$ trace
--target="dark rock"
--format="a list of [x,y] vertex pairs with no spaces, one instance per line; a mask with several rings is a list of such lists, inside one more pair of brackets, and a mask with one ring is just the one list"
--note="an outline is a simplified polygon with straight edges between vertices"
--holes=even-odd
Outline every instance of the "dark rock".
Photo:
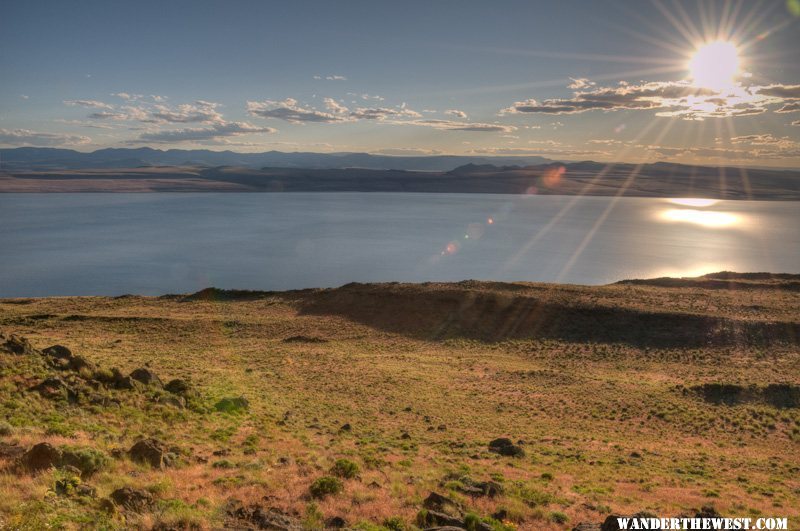
[[110,498],[116,506],[132,512],[140,513],[148,510],[154,505],[155,501],[153,495],[148,491],[141,489],[136,489],[129,487],[123,487],[112,492]]
[[167,383],[164,387],[165,390],[171,393],[179,395],[184,396],[189,393],[190,389],[190,385],[187,381],[180,379],[173,379]]
[[505,456],[518,457],[525,457],[525,452],[521,447],[516,445],[508,438],[499,438],[492,440],[489,444],[489,451]]
[[334,517],[327,518],[324,522],[326,529],[339,529],[346,528],[347,524],[345,519],[339,516],[332,516]]
[[46,379],[33,388],[35,390],[39,392],[43,397],[54,400],[63,399],[73,402],[77,400],[78,395],[65,381],[57,377],[51,377]]
[[373,481],[368,484],[367,487],[371,489],[376,490],[381,489],[382,487],[380,484],[373,480]]
[[352,431],[352,426],[348,423],[344,423],[339,429],[340,432],[348,432]]
[[[434,492],[431,492],[427,498],[423,502],[423,507],[431,511],[440,512],[459,517],[463,514],[463,509],[461,505],[455,501],[449,498]],[[446,524],[437,524],[441,526]]]
[[57,359],[69,360],[73,355],[70,349],[64,346],[60,345],[53,345],[42,350],[42,353],[52,358]]
[[280,509],[272,508],[266,509],[259,505],[243,506],[240,502],[233,501],[228,504],[226,511],[229,517],[237,524],[249,524],[253,526],[257,529],[262,529],[278,531],[302,531],[303,527],[300,521],[283,513]]
[[401,437],[401,439],[406,440],[411,439],[411,438],[410,434],[406,432],[402,432]]
[[0,335],[0,349],[4,350],[12,354],[19,355],[33,355],[37,352],[26,338],[13,334],[6,336]]
[[154,372],[147,368],[138,368],[131,372],[129,376],[134,380],[138,381],[146,385],[150,385],[159,387],[163,387],[163,383],[160,379]]
[[164,443],[154,438],[149,438],[141,440],[134,444],[128,452],[129,457],[136,462],[147,464],[152,467],[158,469],[171,465],[175,458],[174,454],[170,453],[168,449]]
[[617,519],[623,517],[624,515],[615,514],[611,514],[606,518],[600,526],[600,531],[621,531]]
[[427,528],[434,526],[451,526],[458,529],[464,529],[465,525],[462,517],[451,516],[451,515],[433,510],[428,510],[420,513],[421,518],[419,523],[423,525]]
[[502,485],[496,482],[492,481],[484,481],[482,482],[477,482],[472,484],[472,487],[479,489],[482,495],[492,498],[499,495],[503,494],[504,489]]
[[109,384],[116,389],[127,390],[140,390],[143,388],[143,384],[130,376],[125,376],[116,368],[111,368],[111,375]]
[[62,458],[62,451],[48,443],[44,442],[35,445],[23,455],[20,460],[22,466],[31,471],[37,471],[60,466]]
[[494,513],[490,516],[494,519],[500,521],[506,520],[508,517],[508,511],[504,508],[500,508]]

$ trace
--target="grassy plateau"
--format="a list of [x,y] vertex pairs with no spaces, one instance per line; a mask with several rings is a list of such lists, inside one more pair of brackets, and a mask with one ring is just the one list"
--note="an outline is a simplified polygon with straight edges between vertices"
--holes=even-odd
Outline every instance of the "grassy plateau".
[[472,530],[567,530],[587,522],[595,530],[610,514],[692,515],[704,510],[727,516],[787,516],[792,529],[800,519],[800,276],[722,273],[691,279],[659,279],[593,287],[528,283],[352,284],[339,288],[280,292],[256,292],[209,289],[190,295],[0,299],[0,529],[314,529],[413,530],[447,525]]

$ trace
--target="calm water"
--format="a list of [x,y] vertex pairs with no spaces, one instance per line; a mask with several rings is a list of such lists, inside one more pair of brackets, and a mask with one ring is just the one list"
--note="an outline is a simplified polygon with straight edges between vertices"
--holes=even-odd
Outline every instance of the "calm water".
[[718,270],[800,272],[800,210],[798,203],[723,201],[712,204],[679,204],[663,199],[627,198],[622,199],[460,194],[378,194],[339,193],[253,194],[0,194],[0,297],[28,296],[190,292],[209,286],[273,290],[340,285],[352,281],[453,281],[465,279],[519,280],[599,284],[625,279],[673,275],[695,275]]

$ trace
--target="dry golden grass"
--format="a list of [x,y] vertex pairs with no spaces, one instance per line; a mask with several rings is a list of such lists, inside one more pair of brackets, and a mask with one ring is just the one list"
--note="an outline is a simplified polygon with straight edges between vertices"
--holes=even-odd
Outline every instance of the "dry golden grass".
[[[102,297],[0,300],[0,331],[26,336],[37,349],[60,343],[104,368],[118,367],[124,372],[147,365],[163,379],[187,378],[200,395],[195,406],[179,411],[118,390],[121,408],[48,401],[27,389],[43,377],[17,356],[0,353],[0,415],[13,429],[1,441],[26,446],[42,441],[93,446],[107,453],[128,449],[138,436],[153,436],[180,447],[184,455],[177,466],[155,472],[121,457],[86,482],[97,488],[100,499],[121,485],[149,488],[160,502],[149,514],[106,515],[97,502],[52,494],[56,471],[24,476],[7,461],[0,477],[0,522],[11,528],[42,525],[69,528],[95,526],[148,528],[161,523],[208,528],[224,524],[227,500],[278,507],[314,528],[323,517],[341,515],[351,524],[379,524],[396,515],[411,527],[426,495],[433,490],[460,500],[481,517],[506,508],[509,525],[520,529],[569,529],[580,521],[602,521],[608,512],[632,513],[643,509],[667,517],[712,504],[725,516],[761,515],[800,517],[797,453],[800,448],[800,414],[796,408],[779,409],[766,404],[713,405],[680,388],[710,382],[746,384],[800,383],[800,351],[797,337],[800,296],[790,289],[713,289],[627,285],[592,287],[467,282],[458,284],[399,285],[351,285],[339,289],[259,294],[207,292],[197,297]],[[318,501],[308,498],[309,486],[342,457],[359,464],[359,478],[344,480],[344,492]],[[471,498],[458,492],[459,476],[502,482],[506,493],[495,498]],[[501,457],[488,451],[488,441],[503,436],[524,442],[525,458]],[[221,397],[246,396],[250,410],[237,414],[217,413],[212,407]],[[566,513],[567,523],[553,522],[552,512]]]

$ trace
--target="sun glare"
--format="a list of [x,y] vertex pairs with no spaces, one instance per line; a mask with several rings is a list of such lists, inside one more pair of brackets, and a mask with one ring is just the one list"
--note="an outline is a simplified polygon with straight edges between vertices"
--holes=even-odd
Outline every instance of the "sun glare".
[[700,46],[693,55],[689,63],[689,70],[695,85],[706,88],[721,89],[734,86],[734,80],[739,72],[740,61],[737,48],[733,43],[726,41],[714,41]]

